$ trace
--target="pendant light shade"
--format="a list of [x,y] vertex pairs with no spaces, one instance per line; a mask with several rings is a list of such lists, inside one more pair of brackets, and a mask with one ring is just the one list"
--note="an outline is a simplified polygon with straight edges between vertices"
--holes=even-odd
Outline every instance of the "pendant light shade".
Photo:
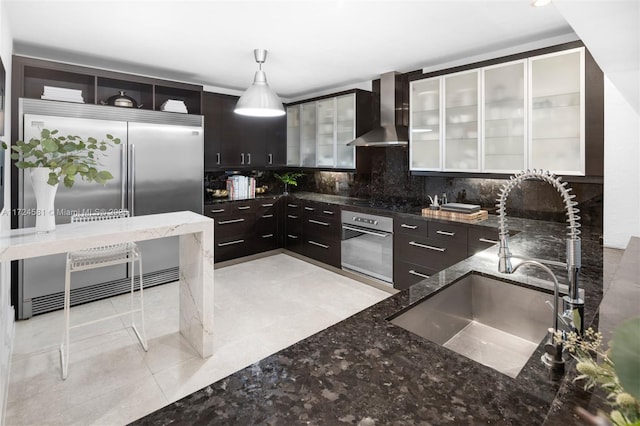
[[237,102],[234,112],[238,114],[249,116],[267,117],[280,116],[285,114],[284,108],[279,98],[270,88],[267,83],[266,74],[261,70],[262,63],[266,61],[267,50],[261,49],[254,49],[255,60],[259,65],[259,69],[255,74],[253,83],[244,93]]

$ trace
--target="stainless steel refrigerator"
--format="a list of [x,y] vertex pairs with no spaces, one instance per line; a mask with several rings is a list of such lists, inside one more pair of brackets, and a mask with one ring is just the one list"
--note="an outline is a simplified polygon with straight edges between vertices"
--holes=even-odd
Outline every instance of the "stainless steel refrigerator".
[[[27,99],[20,99],[20,140],[38,137],[42,128],[57,129],[63,135],[71,134],[86,137],[103,138],[107,133],[119,138],[122,143],[107,151],[100,163],[115,176],[104,186],[78,179],[71,189],[60,184],[55,200],[56,224],[69,223],[72,211],[127,208],[134,216],[185,210],[189,210],[202,214],[203,205],[203,116]],[[36,314],[61,308],[63,304],[65,255],[55,255],[21,261],[18,270],[18,318],[24,319]],[[127,266],[117,265],[72,274],[71,304],[78,304],[126,292],[129,285]],[[178,275],[178,238],[174,237],[140,243],[145,286],[156,285],[176,280]],[[37,206],[27,173],[19,173],[19,211],[27,211]],[[31,227],[35,225],[35,217],[25,215],[18,218],[19,227]]]

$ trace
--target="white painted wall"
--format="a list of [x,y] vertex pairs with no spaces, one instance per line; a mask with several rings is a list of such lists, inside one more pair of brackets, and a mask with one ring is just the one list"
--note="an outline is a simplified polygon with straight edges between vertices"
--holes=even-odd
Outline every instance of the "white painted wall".
[[[4,424],[4,415],[7,401],[10,361],[14,328],[14,311],[11,305],[10,286],[11,281],[10,268],[10,262],[3,262],[0,266],[0,424]],[[10,142],[11,122],[11,89],[10,85],[13,45],[13,39],[9,25],[9,20],[5,11],[6,0],[0,0],[0,56],[6,72],[5,89],[5,102],[4,107],[5,133],[0,139]],[[5,186],[4,191],[5,209],[0,216],[0,230],[10,229],[10,215],[4,213],[10,210],[10,175],[9,171],[10,163],[9,156],[5,154],[4,177]]]
[[604,168],[605,172],[604,187],[604,245],[608,247],[625,248],[631,236],[640,236],[640,117],[612,81],[605,74],[605,149]]
[[584,42],[605,75],[605,98],[604,221],[604,246],[616,248],[625,248],[631,236],[640,236],[640,24],[640,0],[610,0],[604,1],[582,0],[552,0],[554,5]]

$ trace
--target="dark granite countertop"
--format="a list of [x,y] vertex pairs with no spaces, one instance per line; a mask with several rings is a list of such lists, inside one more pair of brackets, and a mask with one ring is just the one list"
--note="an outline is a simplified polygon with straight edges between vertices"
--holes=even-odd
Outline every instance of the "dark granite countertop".
[[[550,290],[546,277],[531,269],[506,277],[497,272],[497,248],[489,248],[349,318],[134,422],[142,425],[177,424],[399,424],[560,424],[581,424],[573,413],[573,406],[604,407],[602,398],[583,391],[579,385],[572,383],[575,372],[570,362],[565,376],[559,380],[552,378],[540,361],[543,350],[543,341],[518,376],[514,379],[411,333],[389,322],[388,318],[471,272],[497,277],[501,279]],[[509,218],[510,228],[522,231],[511,239],[511,251],[516,255],[565,261],[565,224]],[[603,314],[597,315],[603,292],[603,258],[601,245],[585,231],[582,243],[581,285],[585,291],[585,324],[597,326]],[[362,200],[316,194],[295,194],[301,198],[367,209],[356,204]],[[566,272],[555,268],[560,282],[566,282]],[[483,224],[497,227],[497,218],[491,216]]]

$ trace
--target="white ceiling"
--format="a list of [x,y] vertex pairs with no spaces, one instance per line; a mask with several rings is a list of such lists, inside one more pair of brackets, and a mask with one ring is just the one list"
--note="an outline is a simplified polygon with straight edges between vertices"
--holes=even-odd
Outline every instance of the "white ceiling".
[[407,72],[425,67],[431,68],[505,51],[512,46],[534,46],[576,36],[553,4],[542,8],[531,7],[530,0],[429,0],[415,1],[393,0],[251,1],[139,0],[135,1],[101,0],[4,0],[14,39],[14,53],[194,83],[240,91],[250,84],[257,66],[253,58],[253,48],[266,48],[269,53],[264,69],[271,87],[283,98],[289,100],[333,88],[358,84],[375,78],[387,71]]

